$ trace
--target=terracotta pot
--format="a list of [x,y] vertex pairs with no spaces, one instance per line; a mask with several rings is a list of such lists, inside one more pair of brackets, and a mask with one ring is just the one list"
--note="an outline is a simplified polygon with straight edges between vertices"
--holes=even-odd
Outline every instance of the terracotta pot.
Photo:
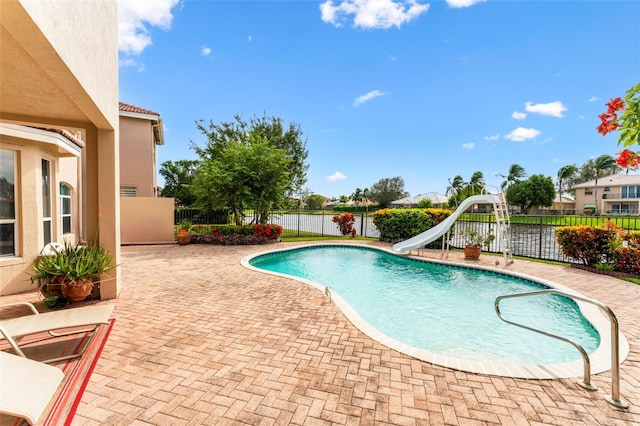
[[190,233],[188,230],[184,229],[179,229],[177,233],[177,240],[180,245],[185,245],[190,243],[191,237]]
[[478,246],[466,245],[464,249],[464,255],[466,259],[472,259],[476,260],[480,258],[481,248]]
[[63,297],[68,299],[73,302],[77,302],[85,300],[89,295],[92,291],[93,285],[92,281],[85,282],[83,281],[76,281],[78,282],[69,281],[61,284],[61,288]]

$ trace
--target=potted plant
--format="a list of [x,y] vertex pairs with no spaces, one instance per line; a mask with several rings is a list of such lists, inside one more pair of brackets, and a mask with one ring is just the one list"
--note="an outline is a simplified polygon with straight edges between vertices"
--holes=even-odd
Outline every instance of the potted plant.
[[461,236],[465,243],[464,254],[466,259],[479,259],[482,246],[489,246],[489,244],[495,240],[495,236],[493,234],[491,229],[485,234],[479,232],[474,229],[468,227],[457,233]]
[[177,240],[180,245],[185,245],[190,243],[191,238],[191,234],[190,232],[192,224],[190,221],[185,219],[180,222],[178,231],[176,236]]
[[69,299],[73,302],[84,300],[91,292],[96,281],[115,266],[111,264],[113,256],[103,247],[96,244],[78,244],[74,245],[66,241],[63,247],[53,250],[48,254],[39,256],[31,264],[32,273],[31,278],[32,283],[38,283],[41,292],[45,297],[58,296]]

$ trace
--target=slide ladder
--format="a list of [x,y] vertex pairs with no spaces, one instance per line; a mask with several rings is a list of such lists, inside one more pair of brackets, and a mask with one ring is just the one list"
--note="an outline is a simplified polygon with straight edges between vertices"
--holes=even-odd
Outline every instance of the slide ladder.
[[505,262],[506,265],[513,263],[513,258],[509,236],[510,226],[510,222],[508,210],[508,205],[505,197],[505,193],[499,193],[493,205],[496,220],[497,230],[497,237],[499,238],[500,248],[503,253]]

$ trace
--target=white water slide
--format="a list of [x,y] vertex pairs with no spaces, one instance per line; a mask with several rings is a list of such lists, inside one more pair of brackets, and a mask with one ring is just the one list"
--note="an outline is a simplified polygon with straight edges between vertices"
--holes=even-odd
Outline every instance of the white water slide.
[[437,225],[405,241],[394,244],[392,248],[393,250],[401,253],[422,247],[427,244],[434,241],[445,234],[453,225],[460,216],[471,206],[475,204],[493,204],[498,228],[498,238],[502,237],[501,248],[505,255],[511,257],[508,240],[505,240],[508,223],[508,218],[505,203],[501,201],[500,197],[495,195],[477,195],[466,198],[451,215]]

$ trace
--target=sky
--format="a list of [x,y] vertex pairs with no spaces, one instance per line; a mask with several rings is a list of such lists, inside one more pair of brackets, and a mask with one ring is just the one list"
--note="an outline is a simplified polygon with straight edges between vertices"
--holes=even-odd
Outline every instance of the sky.
[[308,152],[309,167],[305,189],[329,197],[349,196],[358,188],[368,188],[383,178],[401,177],[410,196],[431,192],[445,193],[451,178],[459,174],[467,181],[475,171],[482,171],[489,189],[502,183],[511,164],[520,164],[528,175],[541,174],[556,178],[558,169],[567,164],[581,165],[602,154],[617,155],[617,134],[601,135],[595,131],[606,102],[625,93],[640,80],[640,2],[607,0],[581,1],[449,0],[445,1],[391,0],[264,1],[164,0],[119,0],[119,100],[160,114],[164,123],[165,145],[159,147],[158,162],[198,158],[191,144],[204,145],[206,139],[196,126],[196,121],[231,122],[237,113],[247,121],[254,116],[278,117],[301,128]]

